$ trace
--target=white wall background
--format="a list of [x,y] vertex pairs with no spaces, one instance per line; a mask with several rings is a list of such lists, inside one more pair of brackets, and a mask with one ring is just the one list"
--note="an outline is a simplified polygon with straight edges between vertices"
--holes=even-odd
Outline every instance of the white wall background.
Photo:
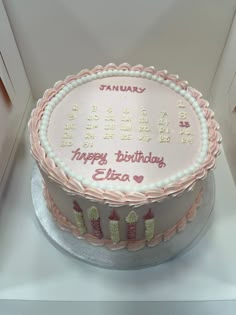
[[236,0],[147,0],[123,0],[115,1],[111,0],[87,1],[77,0],[3,0],[5,5],[35,98],[39,98],[45,89],[53,85],[55,81],[63,79],[66,75],[76,73],[82,68],[90,68],[97,64],[105,64],[112,61],[116,63],[127,62],[134,64],[154,65],[160,69],[167,69],[173,73],[177,73],[203,92],[207,96],[213,78],[231,25],[236,6]]
[[230,167],[236,184],[236,56],[236,18],[235,18],[225,47],[224,52],[217,70],[211,90],[212,100],[217,119],[219,122],[221,127],[221,131],[223,138],[224,149],[227,156]]

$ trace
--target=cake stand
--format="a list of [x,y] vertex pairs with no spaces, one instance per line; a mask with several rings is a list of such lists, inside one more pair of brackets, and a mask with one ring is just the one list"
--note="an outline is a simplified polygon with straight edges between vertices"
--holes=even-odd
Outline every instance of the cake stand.
[[215,195],[215,179],[212,171],[205,182],[204,193],[202,201],[195,218],[192,222],[187,224],[185,230],[177,234],[170,240],[162,243],[152,248],[148,247],[135,251],[129,251],[126,249],[112,250],[102,247],[91,245],[85,240],[78,239],[70,233],[60,228],[54,220],[46,205],[46,202],[43,195],[43,179],[36,165],[35,166],[32,173],[31,190],[35,214],[42,229],[47,237],[57,248],[79,260],[83,261],[90,264],[105,268],[122,270],[143,268],[159,264],[171,259],[175,258],[189,249],[199,241],[206,231],[209,224],[214,205]]

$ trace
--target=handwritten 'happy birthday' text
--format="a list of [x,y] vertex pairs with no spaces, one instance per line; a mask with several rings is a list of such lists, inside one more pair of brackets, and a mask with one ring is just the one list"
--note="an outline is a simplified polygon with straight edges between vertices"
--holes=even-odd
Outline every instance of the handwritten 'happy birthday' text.
[[[145,155],[141,150],[138,150],[131,154],[130,155],[128,151],[123,152],[120,150],[113,154],[116,156],[115,161],[115,162],[122,163],[122,162],[129,163],[141,163],[148,164],[146,163],[156,164],[160,168],[166,167],[166,164],[163,157],[156,156],[151,152]],[[108,161],[107,159],[108,157],[108,153],[90,152],[81,152],[80,148],[79,148],[74,151],[72,151],[73,155],[71,159],[72,160],[82,161],[85,164],[89,163],[92,165],[96,163],[100,165],[106,165]]]
[[115,152],[116,158],[116,162],[122,162],[141,163],[147,163],[158,164],[156,165],[160,168],[162,168],[166,166],[166,164],[164,161],[164,157],[154,156],[151,151],[150,153],[146,155],[140,150],[135,151],[133,154],[129,154],[128,150],[127,152],[126,150],[124,154],[120,149],[116,154]]

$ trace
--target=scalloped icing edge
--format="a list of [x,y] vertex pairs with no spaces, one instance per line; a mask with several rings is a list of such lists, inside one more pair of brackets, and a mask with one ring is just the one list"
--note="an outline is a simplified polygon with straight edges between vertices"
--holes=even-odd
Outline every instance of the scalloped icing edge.
[[170,228],[165,231],[154,236],[152,240],[148,241],[144,240],[130,241],[121,241],[117,243],[113,243],[110,239],[98,239],[93,235],[88,233],[82,234],[80,233],[79,228],[72,223],[63,215],[54,202],[45,184],[44,183],[43,194],[46,201],[47,207],[51,214],[54,220],[57,224],[59,228],[63,230],[71,233],[77,238],[86,240],[90,244],[96,246],[104,246],[108,249],[113,250],[117,250],[126,248],[130,251],[136,251],[141,249],[145,247],[153,247],[158,245],[162,242],[170,241],[175,235],[175,234],[183,232],[187,224],[192,222],[195,217],[197,213],[197,210],[200,205],[202,199],[203,193],[203,187],[199,192],[193,204],[189,210],[185,214],[174,226]]
[[[65,80],[55,83],[54,88],[46,90],[42,98],[37,102],[37,106],[32,112],[31,117],[28,124],[30,133],[31,153],[43,171],[65,191],[73,195],[78,195],[91,200],[106,203],[113,207],[118,207],[124,205],[128,205],[138,207],[145,204],[163,200],[168,197],[174,197],[193,187],[197,181],[206,177],[209,171],[215,167],[215,161],[216,157],[220,152],[220,148],[221,136],[218,131],[219,127],[218,123],[214,119],[214,114],[212,110],[208,109],[209,103],[201,98],[202,94],[194,88],[188,86],[188,82],[179,80],[178,75],[168,75],[167,70],[158,71],[153,67],[146,67],[139,65],[132,67],[125,62],[118,66],[111,63],[104,67],[97,66],[91,70],[81,70],[77,76],[67,76]],[[199,102],[204,116],[207,122],[208,132],[209,135],[208,140],[209,144],[207,153],[207,157],[202,165],[197,170],[194,174],[187,175],[183,178],[162,188],[158,188],[137,194],[136,199],[129,200],[129,192],[119,192],[93,188],[94,194],[87,195],[90,187],[87,187],[75,179],[69,176],[62,170],[57,165],[46,153],[40,142],[39,131],[41,119],[48,102],[67,84],[74,80],[82,77],[85,75],[91,75],[103,71],[107,71],[111,69],[146,72],[151,74],[160,76],[165,80],[171,81],[187,91]]]

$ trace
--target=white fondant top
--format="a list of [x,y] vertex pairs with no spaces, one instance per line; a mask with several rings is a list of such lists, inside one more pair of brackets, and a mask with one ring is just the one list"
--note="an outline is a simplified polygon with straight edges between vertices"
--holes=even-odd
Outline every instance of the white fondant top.
[[[132,68],[124,64],[118,67],[111,64],[103,68],[94,68],[91,72],[85,71],[74,77],[69,77],[63,82],[58,82],[53,91],[47,90],[41,102],[39,129],[40,147],[44,149],[46,159],[54,163],[47,171],[52,178],[55,173],[55,165],[67,178],[72,179],[79,184],[79,194],[84,189],[89,189],[89,195],[99,199],[103,191],[109,190],[111,199],[117,199],[112,192],[125,194],[138,192],[133,199],[144,193],[150,192],[154,196],[155,192],[170,186],[171,190],[166,190],[166,195],[180,189],[180,184],[184,182],[190,187],[197,178],[204,176],[202,169],[212,167],[212,158],[209,166],[209,158],[216,155],[219,150],[217,144],[220,140],[219,134],[215,139],[210,152],[212,129],[215,135],[217,127],[212,117],[212,113],[207,109],[208,103],[201,99],[201,94],[197,91],[188,87],[185,82],[178,80],[178,76],[167,76],[166,71],[159,72],[150,67],[145,69],[138,66]],[[66,184],[66,180],[62,180],[61,185]]]

